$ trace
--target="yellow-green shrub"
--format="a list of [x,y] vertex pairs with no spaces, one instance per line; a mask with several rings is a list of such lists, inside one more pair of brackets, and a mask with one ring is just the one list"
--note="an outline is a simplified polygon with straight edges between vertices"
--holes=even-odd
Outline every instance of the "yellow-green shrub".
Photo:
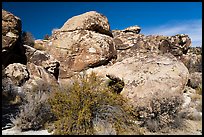
[[200,95],[202,95],[202,84],[199,84],[197,88],[196,89],[196,93]]
[[[73,135],[82,134],[97,134],[97,132],[94,128],[93,122],[99,122],[95,119],[105,120],[109,122],[113,125],[116,134],[123,134],[125,130],[126,132],[132,128],[132,133],[137,134],[141,134],[141,133],[138,127],[132,123],[130,123],[131,119],[133,121],[134,119],[130,112],[130,108],[126,105],[126,101],[121,95],[111,92],[109,88],[105,85],[103,83],[100,78],[98,78],[93,72],[89,77],[84,75],[79,77],[78,80],[74,79],[73,85],[69,85],[55,90],[49,100],[48,100],[51,105],[51,109],[57,118],[57,121],[54,122],[55,127],[54,134],[62,135],[66,135],[75,134]],[[110,134],[109,132],[105,134]]]

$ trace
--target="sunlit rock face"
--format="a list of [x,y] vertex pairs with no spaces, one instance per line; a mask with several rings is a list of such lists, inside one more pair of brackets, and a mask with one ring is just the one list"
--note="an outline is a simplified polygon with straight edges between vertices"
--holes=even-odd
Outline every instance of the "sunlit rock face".
[[66,23],[62,27],[62,28],[54,32],[52,36],[52,45],[49,52],[51,54],[60,61],[61,66],[60,67],[60,78],[66,78],[72,76],[75,72],[79,72],[90,67],[93,67],[107,64],[111,59],[116,58],[116,51],[109,25],[107,18],[103,15],[94,11],[91,11],[68,19]]

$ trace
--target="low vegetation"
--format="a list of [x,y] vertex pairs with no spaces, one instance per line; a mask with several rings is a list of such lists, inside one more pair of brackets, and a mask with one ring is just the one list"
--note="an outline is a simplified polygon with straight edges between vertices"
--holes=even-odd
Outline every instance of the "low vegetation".
[[178,94],[179,95],[173,95],[165,94],[165,92],[162,96],[160,95],[162,94],[158,95],[155,94],[153,98],[148,101],[151,103],[146,103],[146,105],[140,106],[139,103],[135,110],[138,115],[138,118],[141,123],[141,127],[142,126],[146,127],[149,131],[154,132],[155,132],[167,127],[172,128],[176,128],[182,125],[182,117],[184,117],[184,115],[185,114],[181,113],[183,101],[182,95]]
[[[103,85],[103,83],[94,73],[89,76],[81,76],[80,80],[74,80],[73,85],[63,88],[57,90],[53,92],[52,97],[48,100],[51,105],[51,109],[57,118],[57,121],[54,122],[55,127],[54,134],[61,135],[71,135],[87,134],[91,135],[96,134],[123,134],[129,130],[133,130],[128,133],[131,134],[142,134],[142,131],[140,131],[139,127],[130,122],[132,120],[133,122],[134,118],[132,114],[131,116],[130,109],[126,104],[126,100],[120,95],[112,92],[106,85]],[[105,128],[107,122],[111,124],[112,130],[108,132],[105,130],[99,132],[99,128],[101,131],[103,126]],[[102,128],[97,126],[99,122],[102,124]]]
[[34,39],[33,35],[29,32],[25,32],[25,30],[22,34],[22,43],[23,45],[27,45],[33,47],[34,47],[34,42],[35,44]]
[[92,135],[96,134],[107,135],[135,134],[134,135],[144,134],[144,128],[148,129],[151,132],[155,132],[167,127],[176,128],[182,125],[182,117],[181,108],[183,101],[182,95],[170,95],[164,94],[161,96],[155,94],[152,99],[149,99],[150,103],[145,106],[138,104],[136,106],[132,107],[126,99],[116,92],[114,88],[107,83],[103,82],[101,78],[96,76],[94,73],[87,75],[84,74],[74,77],[69,84],[50,88],[48,91],[36,89],[39,92],[33,92],[27,96],[27,100],[21,107],[19,115],[13,119],[13,123],[22,130],[37,130],[41,128],[46,128],[55,135]]
[[55,117],[54,116],[51,112],[50,110],[50,106],[47,102],[48,95],[44,92],[40,90],[36,93],[37,92],[29,93],[31,94],[27,96],[27,102],[26,100],[22,106],[21,104],[20,111],[20,112],[17,117],[13,118],[12,121],[15,125],[18,128],[22,131],[33,130],[37,130],[41,128],[44,128],[44,125],[48,122],[54,120]]

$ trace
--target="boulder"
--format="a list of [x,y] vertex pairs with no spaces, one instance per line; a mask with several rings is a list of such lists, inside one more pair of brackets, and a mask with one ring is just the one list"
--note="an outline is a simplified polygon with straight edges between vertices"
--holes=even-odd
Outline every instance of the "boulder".
[[79,72],[87,68],[107,64],[111,59],[116,58],[116,51],[115,46],[111,37],[92,31],[86,30],[76,30],[72,32],[65,32],[58,35],[56,35],[56,40],[53,40],[52,43],[53,46],[50,47],[49,53],[58,60],[60,61],[60,78],[65,78],[69,77],[75,72]]
[[5,68],[5,75],[11,79],[15,85],[20,86],[22,86],[30,77],[30,73],[28,71],[26,66],[22,64],[18,63],[14,63],[9,65]]
[[[168,45],[170,49],[170,52],[175,56],[182,56],[182,55],[187,53],[188,50],[191,45],[191,40],[189,36],[185,34],[176,34],[178,35],[168,37],[168,41],[169,43]],[[164,46],[168,46],[163,43],[163,42],[162,40],[160,45],[164,44],[163,47]]]
[[88,75],[92,71],[105,78],[106,75],[113,75],[119,78],[124,81],[124,87],[121,93],[124,97],[128,98],[134,104],[140,104],[143,102],[148,102],[156,93],[158,96],[165,93],[171,95],[178,94],[182,94],[185,86],[188,80],[189,74],[188,70],[183,63],[177,60],[174,56],[170,54],[160,55],[156,55],[149,53],[140,53],[140,56],[136,57],[130,57],[125,59],[110,66],[103,66],[87,70]]
[[[2,35],[5,36],[9,37],[18,38],[21,33],[21,28],[22,26],[21,21],[19,17],[15,16],[11,13],[2,9]],[[4,46],[9,46],[9,48],[12,44],[10,45],[1,45]]]
[[202,55],[202,47],[190,47],[188,50],[187,54],[191,54]]
[[41,51],[26,45],[24,45],[24,46],[26,50],[27,61],[28,63],[32,63],[38,66],[42,66],[45,69],[56,78],[57,81],[59,74],[59,68],[60,64],[58,60],[57,60],[52,56],[45,51]]
[[202,73],[200,72],[194,72],[190,74],[188,85],[193,88],[196,89],[198,87],[200,87],[198,86],[202,84]]
[[50,91],[48,90],[52,87],[50,86],[54,86],[58,85],[58,82],[56,78],[54,77],[56,76],[51,75],[44,67],[35,65],[34,63],[28,63],[27,66],[28,70],[30,74],[30,79],[27,81],[25,83],[22,87],[22,88],[24,91],[29,93],[30,92],[34,91],[35,93],[36,89],[38,89],[42,91]]
[[190,73],[198,72],[202,72],[202,47],[190,47],[188,50],[187,54],[183,54],[180,58],[180,59],[185,65],[188,69]]
[[131,26],[123,30],[125,32],[130,32],[138,34],[140,33],[141,29],[139,26]]
[[20,18],[17,18],[19,17],[13,15],[13,14],[2,9],[2,59],[3,57],[2,63],[5,67],[13,63],[19,63],[26,64],[26,60],[25,51],[21,44],[21,32],[22,26]]
[[87,30],[94,31],[98,33],[104,34],[110,36],[112,36],[112,34],[110,30],[110,26],[107,17],[95,11],[90,11],[83,14],[76,16],[73,17],[67,20],[64,24],[60,30],[62,31],[66,31],[83,30]]
[[65,79],[63,78],[68,78],[79,72],[88,68],[108,64],[112,59],[116,58],[117,55],[114,43],[113,42],[112,33],[110,30],[110,26],[107,17],[101,14],[94,11],[91,11],[71,18],[65,22],[62,28],[53,30],[52,35],[47,43],[51,44],[47,50],[53,57],[60,61],[60,78]]
[[39,40],[35,40],[34,43],[34,48],[38,50],[45,51],[46,51],[47,47],[51,46],[52,44],[53,43],[49,40],[43,40],[37,39]]
[[189,53],[185,54],[183,54],[180,59],[185,65],[188,69],[190,73],[197,72],[202,72],[202,54],[197,54],[199,55],[192,53],[187,54]]

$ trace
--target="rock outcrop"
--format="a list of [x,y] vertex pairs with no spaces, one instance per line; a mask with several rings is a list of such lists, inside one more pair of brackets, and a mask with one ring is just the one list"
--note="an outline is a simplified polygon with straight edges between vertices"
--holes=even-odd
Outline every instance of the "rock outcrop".
[[190,74],[188,85],[193,88],[195,89],[199,87],[201,84],[202,86],[202,73],[198,72],[194,72]]
[[[19,92],[23,93],[25,88],[25,87],[29,87],[30,89],[34,89],[34,87],[29,83],[38,83],[34,86],[39,86],[39,83],[42,84],[44,83],[44,87],[45,86],[55,85],[59,83],[57,82],[59,74],[59,65],[60,67],[59,61],[58,61],[53,57],[44,51],[41,51],[26,45],[22,45],[22,41],[21,37],[22,33],[21,31],[22,27],[20,18],[17,17],[13,15],[13,14],[2,9],[2,68],[4,72],[5,78],[5,80],[4,85],[5,83],[10,81],[9,85],[16,88]],[[6,87],[6,85],[2,86]],[[18,94],[17,91],[16,94]]]
[[12,63],[19,63],[26,64],[26,60],[25,51],[21,44],[21,32],[22,26],[20,18],[17,18],[19,17],[13,15],[13,14],[2,9],[2,58],[2,63],[5,67]]
[[108,21],[106,17],[96,12],[87,12],[87,13],[74,17],[68,20],[58,32],[53,34],[51,39],[52,45],[50,48],[49,53],[58,60],[60,61],[60,78],[67,78],[72,76],[75,72],[79,72],[90,67],[93,67],[107,64],[111,59],[116,58],[116,51],[114,43],[112,37],[110,37],[109,32],[111,35],[110,27]]
[[192,47],[188,50],[187,54],[183,54],[180,59],[185,65],[188,69],[190,73],[198,72],[202,72],[202,48],[196,47]]
[[[112,90],[126,98],[134,106],[150,106],[154,97],[160,97],[159,99],[164,102],[173,99],[172,107],[175,99],[183,95],[184,101],[182,106],[183,111],[189,110],[188,118],[193,117],[192,119],[201,118],[202,114],[202,100],[200,90],[202,87],[202,48],[191,48],[191,40],[189,36],[185,34],[180,34],[173,36],[151,35],[146,36],[140,33],[141,29],[139,26],[131,26],[123,30],[115,30],[111,31],[107,17],[95,11],[91,11],[68,19],[61,28],[53,31],[51,36],[46,40],[36,40],[34,48],[27,45],[22,45],[21,32],[21,19],[2,9],[2,73],[3,77],[2,82],[2,88],[3,106],[10,107],[8,101],[12,101],[18,96],[26,98],[24,95],[30,95],[30,92],[45,91],[51,91],[52,85],[57,86],[73,82],[74,75],[83,72],[89,74],[93,72],[102,77],[107,84]],[[102,120],[102,127],[100,122],[93,123],[97,134],[117,134],[111,123]],[[9,97],[12,94],[10,91],[15,92],[15,96]],[[183,100],[179,100],[181,105]],[[167,104],[163,110],[169,106]],[[163,119],[168,120],[168,118]]]
[[44,51],[36,50],[36,49],[26,45],[24,45],[24,46],[26,50],[26,54],[28,63],[32,63],[36,65],[37,66],[41,66],[48,72],[54,76],[56,80],[58,80],[59,72],[59,68],[60,64],[58,60],[57,60],[52,56],[46,52]]
[[54,75],[51,75],[44,67],[35,65],[34,63],[28,63],[27,66],[29,73],[31,74],[29,80],[27,80],[25,84],[22,87],[24,91],[30,93],[28,92],[34,91],[32,92],[37,92],[39,90],[46,91],[50,91],[48,90],[52,87],[50,86],[54,86],[58,85],[58,82]]
[[[175,56],[182,56],[182,55],[187,53],[188,50],[191,45],[191,40],[188,35],[184,34],[177,34],[177,35],[169,37],[167,37],[167,41],[165,40],[161,40],[160,48],[165,48],[163,47],[168,46],[169,48],[169,52],[173,54]],[[168,40],[168,44],[166,43]]]
[[141,29],[139,26],[131,26],[123,30],[125,32],[132,32],[138,34],[140,33]]
[[159,95],[164,93],[169,93],[170,95],[177,94],[182,94],[185,86],[188,81],[189,74],[188,70],[183,63],[179,61],[171,54],[159,55],[148,53],[150,54],[141,54],[134,57],[130,57],[125,59],[120,62],[117,62],[111,66],[104,66],[96,68],[90,69],[89,68],[88,73],[92,71],[97,73],[99,75],[105,77],[105,75],[113,75],[119,78],[124,81],[124,87],[121,93],[123,96],[127,98],[135,104],[142,102],[147,102],[148,99],[152,98],[155,93]]
[[129,31],[113,30],[114,42],[116,46],[116,48],[118,52],[117,56],[119,61],[127,57],[131,57],[136,55],[139,52],[148,52],[161,53],[161,54],[170,52],[172,54],[177,57],[179,57],[187,53],[187,51],[191,45],[191,40],[188,35],[183,34],[179,34],[174,36],[170,36],[154,35],[150,35],[146,36],[142,34],[139,34]]

